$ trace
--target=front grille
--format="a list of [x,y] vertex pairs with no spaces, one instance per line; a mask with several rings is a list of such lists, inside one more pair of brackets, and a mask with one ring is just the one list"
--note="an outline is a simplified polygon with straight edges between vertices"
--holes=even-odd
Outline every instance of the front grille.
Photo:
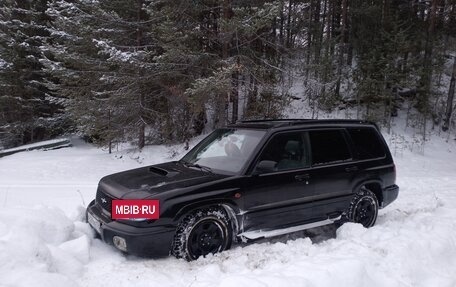
[[96,201],[101,207],[109,212],[111,212],[112,208],[112,200],[113,198],[102,191],[98,187],[96,197]]

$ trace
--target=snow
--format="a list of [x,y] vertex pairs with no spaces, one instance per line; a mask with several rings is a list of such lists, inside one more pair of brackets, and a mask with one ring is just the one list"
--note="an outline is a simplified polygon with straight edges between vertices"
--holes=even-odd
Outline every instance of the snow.
[[8,68],[11,64],[0,58],[0,69],[4,69]]
[[109,44],[112,44],[102,40],[93,39],[93,41],[97,47],[101,49],[102,50],[98,53],[102,53],[106,54],[110,56],[109,60],[118,60],[122,62],[131,62],[133,57],[137,56],[140,53],[136,52],[125,52],[121,51],[114,47]]
[[[170,160],[173,155],[182,155],[182,147],[151,146],[141,153],[132,150],[116,152],[110,155],[105,151],[80,142],[75,142],[72,148],[47,151],[29,151],[0,158],[0,277],[2,286],[242,286],[456,286],[456,180],[456,146],[452,139],[448,144],[444,137],[433,136],[422,153],[413,152],[405,145],[396,148],[397,182],[401,189],[398,200],[379,212],[377,224],[368,230],[357,224],[345,224],[336,231],[336,238],[326,231],[315,238],[286,236],[259,243],[242,245],[216,255],[189,262],[172,258],[148,259],[126,256],[97,239],[87,224],[83,222],[85,206],[94,198],[97,182],[104,175],[123,170]],[[407,133],[403,133],[405,138],[411,140]]]

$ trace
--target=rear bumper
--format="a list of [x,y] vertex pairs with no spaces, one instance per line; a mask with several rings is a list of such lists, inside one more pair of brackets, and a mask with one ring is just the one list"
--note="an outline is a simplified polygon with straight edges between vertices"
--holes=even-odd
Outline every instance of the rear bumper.
[[111,220],[107,215],[103,214],[99,206],[96,205],[95,201],[92,201],[87,208],[87,214],[91,214],[101,224],[98,232],[91,224],[91,226],[100,236],[103,241],[114,246],[113,237],[116,236],[122,237],[127,242],[127,253],[143,257],[163,257],[169,255],[175,231],[175,227],[158,226],[142,227],[137,227]]
[[381,208],[384,208],[398,198],[399,188],[396,184],[389,186],[382,190],[382,199]]

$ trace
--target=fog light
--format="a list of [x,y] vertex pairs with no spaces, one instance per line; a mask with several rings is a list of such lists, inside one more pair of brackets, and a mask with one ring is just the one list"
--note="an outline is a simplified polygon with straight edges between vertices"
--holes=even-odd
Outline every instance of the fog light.
[[118,236],[114,236],[113,239],[113,243],[115,246],[117,248],[122,251],[126,252],[127,251],[127,247],[126,240],[123,238]]

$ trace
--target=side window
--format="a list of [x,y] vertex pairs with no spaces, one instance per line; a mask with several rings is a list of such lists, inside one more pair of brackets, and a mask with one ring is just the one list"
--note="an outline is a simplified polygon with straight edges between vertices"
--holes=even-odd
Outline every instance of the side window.
[[275,135],[268,143],[261,155],[259,161],[271,161],[275,163],[275,171],[285,170],[303,168],[309,166],[309,157],[305,147],[304,133],[300,132],[290,132],[288,133],[283,133]]
[[347,130],[353,142],[354,146],[354,150],[356,151],[356,155],[357,159],[367,159],[383,157],[385,156],[385,151],[383,146],[377,133],[374,129],[370,128],[349,128]]
[[318,165],[334,163],[346,161],[351,159],[351,155],[348,146],[341,130],[321,130],[319,131],[310,131],[309,135],[311,147],[312,161],[312,165]]

